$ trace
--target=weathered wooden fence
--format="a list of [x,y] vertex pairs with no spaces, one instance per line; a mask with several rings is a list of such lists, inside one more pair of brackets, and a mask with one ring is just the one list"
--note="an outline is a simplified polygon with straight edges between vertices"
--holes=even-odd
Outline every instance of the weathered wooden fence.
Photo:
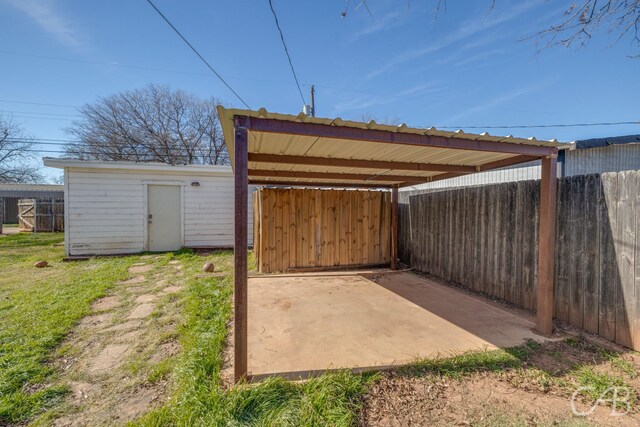
[[391,197],[390,192],[372,191],[298,189],[284,189],[266,188],[254,192],[254,249],[258,270],[265,273],[295,269],[360,265],[378,265],[390,263],[390,231]]
[[18,213],[19,227],[20,231],[37,232],[58,232],[64,230],[64,201],[59,199],[20,199],[18,202]]
[[[493,296],[530,310],[535,310],[537,261],[538,219],[540,181],[522,181],[413,195],[403,194],[399,208],[399,254],[401,259],[418,270],[458,284],[466,288]],[[557,236],[554,313],[556,318],[620,344],[640,351],[640,209],[640,172],[627,171],[598,175],[583,175],[559,179],[557,198]]]

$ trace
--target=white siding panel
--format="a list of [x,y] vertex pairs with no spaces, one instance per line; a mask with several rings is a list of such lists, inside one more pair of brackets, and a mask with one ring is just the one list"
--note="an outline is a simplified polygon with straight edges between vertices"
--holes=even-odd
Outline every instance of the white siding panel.
[[[183,200],[184,247],[232,247],[234,242],[234,176],[205,176],[96,169],[71,169],[67,170],[68,192],[66,196],[68,205],[67,243],[69,255],[137,253],[145,250],[145,231],[146,223],[145,212],[146,200],[145,183],[174,183],[182,186]],[[255,188],[250,186],[248,225],[249,246],[253,241],[253,208],[251,195]],[[197,181],[200,186],[190,186]]]
[[541,169],[539,160],[538,162],[531,162],[520,165],[489,171],[476,173],[453,178],[445,179],[431,183],[420,184],[410,187],[406,187],[404,191],[442,189],[483,185],[506,182],[540,179]]
[[114,178],[114,174],[103,171],[99,173],[90,173],[71,170],[68,173],[68,225],[69,255],[97,254],[134,253],[144,250],[143,226],[144,186],[133,176],[126,174],[124,178]]
[[568,151],[566,154],[565,167],[565,175],[569,176],[587,174],[624,171],[627,170],[640,170],[640,144],[625,144],[623,145],[613,145],[601,147]]

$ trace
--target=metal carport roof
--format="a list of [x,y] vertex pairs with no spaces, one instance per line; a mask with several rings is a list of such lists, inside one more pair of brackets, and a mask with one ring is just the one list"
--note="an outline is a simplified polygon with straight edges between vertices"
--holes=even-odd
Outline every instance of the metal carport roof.
[[502,167],[534,160],[546,155],[554,155],[558,148],[569,147],[555,140],[539,141],[534,138],[523,138],[438,130],[434,128],[411,128],[404,124],[398,126],[382,125],[371,121],[367,123],[305,116],[271,113],[263,109],[257,111],[220,108],[218,110],[232,166],[234,162],[234,117],[243,117],[249,130],[248,139],[248,175],[250,183],[263,184],[387,187],[413,185]]

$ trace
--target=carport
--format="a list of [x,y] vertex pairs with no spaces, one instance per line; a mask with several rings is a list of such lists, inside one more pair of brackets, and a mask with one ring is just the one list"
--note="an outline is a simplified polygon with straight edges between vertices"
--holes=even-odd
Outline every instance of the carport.
[[372,121],[368,123],[309,117],[303,114],[296,116],[249,110],[218,108],[235,178],[234,315],[234,377],[236,381],[247,376],[248,346],[248,318],[247,232],[248,184],[343,188],[377,188],[392,191],[391,246],[391,270],[397,269],[397,201],[399,188],[489,170],[540,159],[542,163],[539,236],[539,264],[537,278],[537,308],[535,328],[544,335],[550,335],[552,330],[553,284],[555,241],[555,212],[558,142],[519,138],[446,131],[399,126],[380,125]]

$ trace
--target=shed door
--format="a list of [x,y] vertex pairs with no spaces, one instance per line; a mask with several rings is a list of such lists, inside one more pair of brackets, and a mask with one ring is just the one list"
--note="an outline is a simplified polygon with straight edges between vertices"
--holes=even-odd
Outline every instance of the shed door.
[[148,251],[171,251],[181,249],[181,227],[182,223],[181,212],[181,190],[180,186],[174,185],[148,185],[148,216],[147,221]]

